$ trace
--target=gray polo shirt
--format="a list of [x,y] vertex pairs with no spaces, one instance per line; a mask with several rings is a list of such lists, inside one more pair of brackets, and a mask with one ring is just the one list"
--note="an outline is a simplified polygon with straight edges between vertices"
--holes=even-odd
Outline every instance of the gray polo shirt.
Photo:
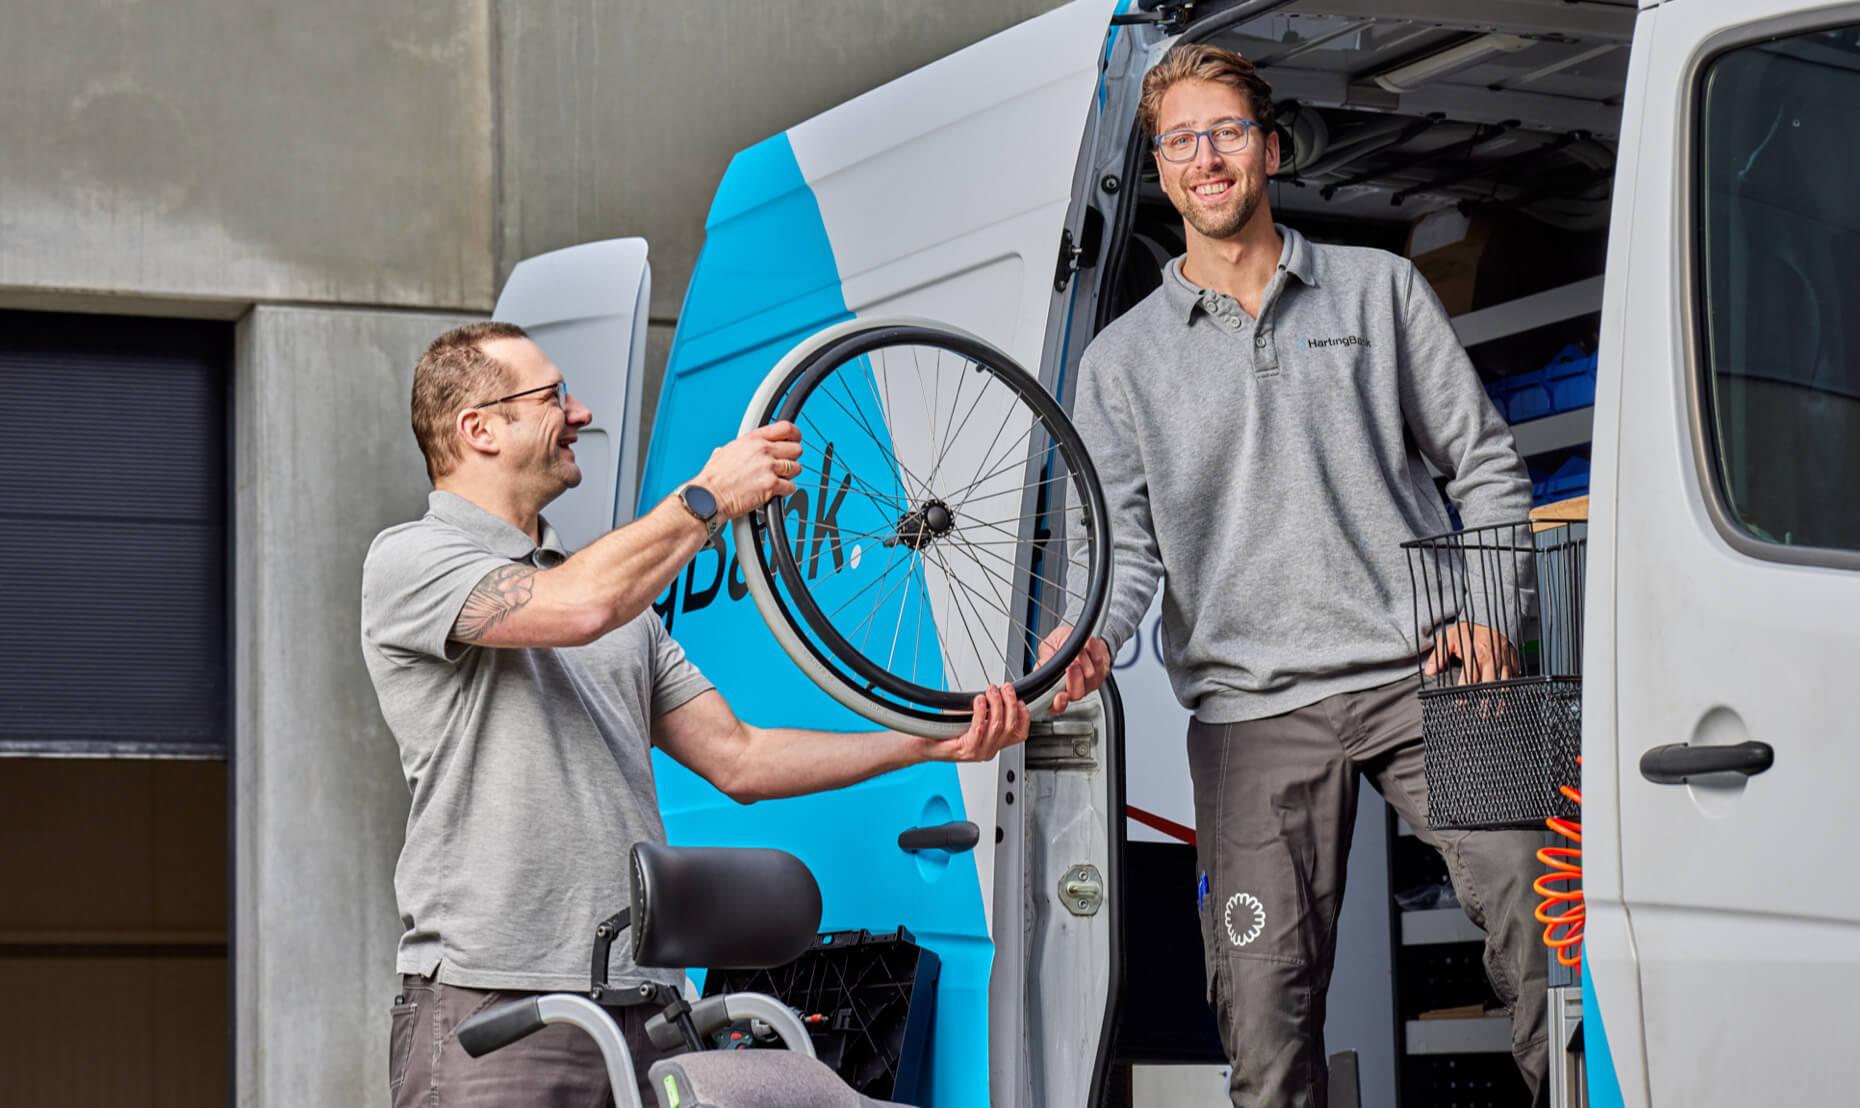
[[[435,491],[423,519],[386,529],[373,541],[363,568],[362,649],[385,719],[396,737],[412,803],[394,884],[404,927],[397,971],[438,977],[445,983],[486,989],[584,990],[594,926],[629,902],[628,851],[635,841],[664,842],[650,757],[650,721],[711,688],[650,610],[591,644],[579,647],[507,649],[466,646],[448,639],[457,616],[473,587],[491,571],[515,562],[550,568],[568,556],[546,521],[540,546],[511,524],[455,494]],[[677,973],[635,970],[624,943],[615,945],[611,966],[616,983],[681,980]]]
[[1286,713],[1336,693],[1375,687],[1415,672],[1418,645],[1403,541],[1449,530],[1448,517],[1423,458],[1449,476],[1447,489],[1467,526],[1522,520],[1530,508],[1530,483],[1506,423],[1497,415],[1434,294],[1409,261],[1379,250],[1314,244],[1283,225],[1284,248],[1255,320],[1230,297],[1199,288],[1183,277],[1180,257],[1168,264],[1161,287],[1098,335],[1083,355],[1073,416],[1098,471],[1108,501],[1116,572],[1103,634],[1114,651],[1133,633],[1162,581],[1163,657],[1178,699],[1208,723],[1234,722]]

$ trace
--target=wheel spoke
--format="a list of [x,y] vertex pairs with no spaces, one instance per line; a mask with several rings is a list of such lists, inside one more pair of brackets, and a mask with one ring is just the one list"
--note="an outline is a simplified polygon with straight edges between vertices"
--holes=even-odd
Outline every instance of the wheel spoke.
[[[959,371],[956,378],[958,382],[952,400],[950,419],[945,425],[945,436],[935,449],[932,467],[927,479],[932,489],[941,466],[954,442],[955,411],[960,407],[960,398],[968,375]],[[942,352],[939,348],[938,355],[939,376],[940,374],[940,360]],[[962,365],[966,367],[969,363],[965,360]]]
[[984,578],[994,595],[993,602],[976,590],[967,590],[981,602],[987,603],[1010,621],[1010,625],[1019,628],[1028,634],[1033,634],[1033,629],[1013,614],[1006,599],[1002,598],[999,590],[993,582],[999,580],[1011,585],[1012,583],[984,566],[972,553],[958,546],[950,549],[960,550],[983,572]]
[[969,504],[1016,493],[1024,494],[1027,490],[1061,482],[1070,483],[1070,474],[1061,474],[1024,483],[1016,487],[1006,488],[993,492],[972,495],[958,502],[950,503],[952,510],[959,509]]
[[[952,499],[1004,473],[1010,472],[1016,465],[1024,466],[1028,463],[1025,457],[1015,458],[1014,448],[1023,442],[1028,441],[1034,429],[1041,426],[1037,419],[1030,422],[1028,427],[1008,448],[1001,457],[998,467],[985,476],[978,477],[948,496]],[[991,464],[985,461],[984,465]]]
[[[918,601],[912,640],[911,681],[913,685],[917,683],[918,656],[921,652],[918,647],[921,640],[921,627],[924,611],[929,605],[927,580]],[[921,556],[919,555],[915,572],[921,569]]]
[[[888,671],[892,670],[902,625],[905,606],[911,596],[907,591],[906,599],[899,604],[898,619],[891,645],[891,649],[887,656],[886,667]],[[914,579],[915,575],[914,567],[906,580]],[[917,561],[917,552],[913,552],[913,562]]]
[[962,596],[956,592],[955,586],[956,578],[944,560],[938,556],[934,548],[930,548],[930,555],[945,575],[946,585],[950,590],[952,601],[969,642],[974,657],[978,665],[985,666],[986,662],[981,647],[976,641],[974,631],[960,602]]
[[[1069,597],[1077,596],[1083,598],[1083,593],[1073,592],[1057,581],[1029,568],[1026,572],[1031,577],[1045,584],[1051,585],[1054,589]],[[1006,564],[1016,572],[1021,572],[1018,563],[993,550],[982,547],[983,552]],[[965,538],[964,545],[969,546],[981,546],[968,542]]]
[[[910,471],[897,456],[896,422],[892,418],[892,411],[888,393],[888,386],[891,374],[887,364],[883,374],[885,395],[880,408],[881,422],[892,445],[892,456],[900,472],[899,489],[907,498],[928,496],[927,486]],[[868,386],[876,389],[878,372],[871,358],[863,360]],[[915,493],[906,489],[903,480],[907,475],[917,487]],[[878,398],[875,390],[874,399]]]
[[[849,407],[823,385],[814,390],[836,406],[857,424],[897,470],[900,491],[904,490],[904,477],[909,476],[915,483],[921,484],[890,448],[881,441],[866,419],[854,409]],[[846,385],[845,378],[841,377],[839,381],[849,400],[853,399],[850,393],[850,386]]]
[[[858,489],[872,500],[885,502],[897,506],[901,511],[909,502],[903,498],[890,496],[880,492],[871,484],[858,476],[848,467],[843,473]],[[816,478],[823,476],[833,476],[816,467],[810,467],[804,462],[800,462],[801,470],[799,475],[810,475]]]
[[[952,446],[967,424],[983,397],[989,393],[991,387],[995,382],[994,376],[984,373],[984,382],[977,392],[969,408],[950,436],[948,445]],[[965,365],[974,366],[979,372],[984,368],[972,362],[965,361]]]
[[[912,576],[908,568],[906,573],[896,582],[876,601],[872,610],[854,631],[864,628],[865,636],[861,639],[860,652],[870,657],[865,648],[865,643],[869,641],[873,623],[885,604],[893,596],[897,595],[900,589],[908,585]],[[904,562],[908,563],[912,560],[907,558]],[[900,608],[900,619],[902,612]]]
[[829,618],[836,616],[855,600],[871,589],[879,582],[884,580],[896,567],[898,563],[892,562],[877,578],[863,586],[856,592],[845,600],[836,608],[832,612],[827,614]]

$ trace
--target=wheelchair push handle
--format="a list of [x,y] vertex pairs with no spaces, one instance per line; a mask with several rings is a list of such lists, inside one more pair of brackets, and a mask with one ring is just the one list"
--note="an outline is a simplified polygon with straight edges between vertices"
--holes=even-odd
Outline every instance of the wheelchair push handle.
[[468,1056],[477,1058],[520,1040],[542,1029],[545,1023],[536,998],[531,997],[492,1007],[473,1015],[458,1027],[456,1036]]

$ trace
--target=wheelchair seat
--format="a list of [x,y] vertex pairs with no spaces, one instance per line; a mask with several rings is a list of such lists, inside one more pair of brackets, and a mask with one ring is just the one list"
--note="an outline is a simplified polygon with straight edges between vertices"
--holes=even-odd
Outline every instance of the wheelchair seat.
[[650,1069],[651,1084],[661,1108],[904,1108],[894,1102],[870,1099],[852,1090],[825,1064],[799,1053],[771,1050],[693,1052],[657,1062]]

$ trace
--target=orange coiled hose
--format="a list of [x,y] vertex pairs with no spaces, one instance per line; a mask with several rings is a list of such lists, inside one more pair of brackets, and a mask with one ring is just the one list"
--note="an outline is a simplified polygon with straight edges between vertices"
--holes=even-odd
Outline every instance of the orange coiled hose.
[[[1545,924],[1544,944],[1555,952],[1558,962],[1565,967],[1580,968],[1582,955],[1581,948],[1586,910],[1581,880],[1581,825],[1579,821],[1551,817],[1545,822],[1551,830],[1574,842],[1576,846],[1552,846],[1539,849],[1538,858],[1551,870],[1534,881],[1533,888],[1543,899],[1535,913],[1536,921]],[[1561,785],[1558,792],[1580,807],[1581,792],[1567,785]]]

